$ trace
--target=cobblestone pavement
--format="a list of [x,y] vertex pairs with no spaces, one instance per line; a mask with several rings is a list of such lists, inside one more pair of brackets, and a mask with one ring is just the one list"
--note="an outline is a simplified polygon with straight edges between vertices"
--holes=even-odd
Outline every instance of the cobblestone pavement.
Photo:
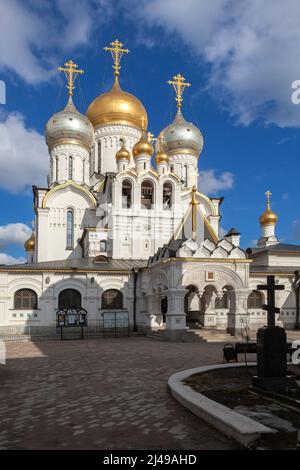
[[222,344],[182,343],[167,343],[140,337],[135,338],[118,338],[76,341],[56,341],[7,343],[8,360],[6,365],[0,365],[0,449],[188,449],[235,449],[237,445],[180,406],[169,394],[166,382],[172,373],[188,368],[222,361]]

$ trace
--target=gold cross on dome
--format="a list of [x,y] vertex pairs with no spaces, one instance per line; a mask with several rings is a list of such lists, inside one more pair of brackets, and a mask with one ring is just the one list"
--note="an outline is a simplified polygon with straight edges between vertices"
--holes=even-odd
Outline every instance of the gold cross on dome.
[[148,130],[147,137],[148,141],[151,142],[158,140],[154,137],[154,134],[149,131]]
[[272,194],[268,189],[265,194],[267,202],[267,208],[270,208],[270,197]]
[[159,141],[159,150],[162,151],[164,146],[164,139],[165,141],[164,135],[165,134],[161,133],[158,139]]
[[74,84],[75,80],[78,75],[78,74],[82,74],[85,72],[82,70],[77,68],[78,66],[77,64],[72,61],[74,60],[70,60],[70,61],[65,63],[64,66],[66,67],[58,67],[57,70],[65,73],[65,74],[67,81],[67,87],[69,91],[69,96],[73,96],[73,91],[75,87]]
[[110,51],[114,62],[113,68],[115,72],[115,76],[119,76],[119,71],[121,67],[120,64],[121,59],[124,53],[126,53],[126,54],[130,52],[129,49],[125,49],[123,48],[124,44],[122,44],[117,38],[116,40],[110,43],[110,47],[107,47],[109,46],[104,47],[104,51]]
[[183,94],[184,89],[191,86],[191,84],[187,82],[185,82],[185,78],[180,74],[178,74],[173,77],[173,79],[166,82],[170,85],[172,85],[175,91],[176,95],[177,106],[179,110],[181,108],[181,104],[183,100],[182,96]]

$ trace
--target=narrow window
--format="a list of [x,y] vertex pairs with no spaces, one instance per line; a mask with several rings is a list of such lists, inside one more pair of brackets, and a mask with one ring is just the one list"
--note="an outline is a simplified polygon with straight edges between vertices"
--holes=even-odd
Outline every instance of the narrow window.
[[107,252],[107,241],[105,240],[101,240],[100,243],[100,252]]
[[74,217],[73,212],[69,210],[67,213],[67,249],[73,249],[74,228]]
[[82,170],[82,180],[84,183],[85,179],[85,159],[83,159],[82,162],[83,165]]
[[98,173],[101,173],[101,149],[102,151],[101,146],[101,141],[98,141]]
[[56,175],[55,180],[58,181],[58,174],[59,166],[58,157],[56,157],[55,160],[55,169]]
[[182,177],[184,185],[185,186],[187,186],[187,165],[184,165],[182,171]]
[[154,189],[152,181],[147,180],[142,182],[141,189],[141,207],[145,209],[151,209],[152,207],[153,201],[153,197]]
[[122,207],[125,208],[130,208],[132,203],[132,184],[130,180],[124,180],[122,184]]
[[172,164],[170,167],[170,172],[173,173],[174,173],[174,167]]
[[163,186],[163,208],[165,209],[169,209],[172,205],[172,185],[170,182],[166,182]]
[[69,156],[68,173],[68,178],[69,180],[73,179],[73,160],[72,156]]

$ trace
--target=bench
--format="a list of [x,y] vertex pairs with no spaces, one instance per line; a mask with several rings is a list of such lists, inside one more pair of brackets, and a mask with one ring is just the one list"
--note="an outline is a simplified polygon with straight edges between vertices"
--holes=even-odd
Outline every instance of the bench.
[[[231,343],[225,344],[223,348],[223,363],[233,361],[238,362],[238,354],[257,354],[257,342],[246,342],[244,343],[236,343],[235,346]],[[286,343],[286,353],[291,356],[296,350],[300,348],[300,345],[297,345],[297,348],[292,348],[292,343]]]

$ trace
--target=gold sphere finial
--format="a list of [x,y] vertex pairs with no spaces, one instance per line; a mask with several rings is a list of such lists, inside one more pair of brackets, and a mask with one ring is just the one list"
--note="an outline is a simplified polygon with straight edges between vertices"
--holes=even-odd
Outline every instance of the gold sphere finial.
[[140,140],[133,146],[132,153],[135,159],[136,158],[140,155],[143,154],[149,155],[150,157],[154,154],[154,149],[150,141],[151,137],[151,133],[146,133],[145,119],[144,116],[141,116],[142,132],[142,134]]
[[125,142],[123,138],[121,138],[120,141],[122,144],[121,148],[120,148],[116,154],[116,159],[117,161],[124,160],[130,161],[130,152],[126,149],[125,144]]
[[25,241],[24,245],[26,252],[35,251],[35,240],[34,227],[31,234],[31,235],[29,239]]
[[259,220],[261,226],[271,225],[275,225],[276,224],[278,220],[278,216],[271,210],[270,203],[270,198],[272,194],[269,190],[265,192],[266,200],[266,209],[261,216]]
[[162,132],[161,134],[158,138],[159,142],[159,150],[156,155],[155,160],[156,165],[160,164],[161,163],[169,163],[169,158],[168,154],[164,151],[164,136]]

